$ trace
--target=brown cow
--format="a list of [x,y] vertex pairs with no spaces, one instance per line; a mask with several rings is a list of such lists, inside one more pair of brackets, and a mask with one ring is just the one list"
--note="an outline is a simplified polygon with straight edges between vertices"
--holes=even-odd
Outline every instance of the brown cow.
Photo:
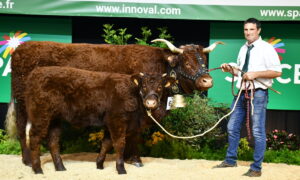
[[[69,66],[87,70],[115,72],[127,74],[131,74],[139,72],[150,73],[148,72],[165,73],[171,71],[172,74],[177,73],[176,77],[178,81],[177,86],[185,93],[191,93],[195,90],[206,90],[212,86],[212,79],[208,74],[206,66],[207,62],[205,54],[213,50],[218,42],[206,48],[199,45],[186,45],[181,48],[177,48],[169,42],[161,39],[155,41],[161,41],[167,44],[170,50],[155,47],[139,45],[108,45],[104,44],[100,45],[86,44],[71,44],[51,42],[39,42],[31,41],[20,45],[12,55],[11,67],[12,69],[12,87],[13,97],[10,104],[10,108],[14,102],[14,97],[16,101],[16,122],[20,141],[22,149],[22,159],[24,164],[30,165],[30,155],[25,143],[25,128],[27,120],[25,109],[24,98],[25,80],[30,72],[35,68],[41,66]],[[165,112],[162,108],[160,114],[163,116]],[[136,161],[140,162],[138,157],[132,161]],[[11,123],[9,118],[7,124]]]
[[[40,156],[39,147],[43,138],[48,137],[48,143],[55,167],[57,171],[65,170],[59,151],[60,121],[65,120],[78,127],[95,126],[104,125],[108,129],[110,136],[105,139],[112,139],[112,144],[117,154],[116,165],[119,174],[125,174],[123,155],[125,147],[125,143],[126,137],[133,133],[137,137],[140,129],[139,122],[145,113],[146,109],[155,109],[160,106],[160,101],[163,96],[164,88],[169,86],[176,80],[173,78],[156,74],[148,75],[131,75],[102,72],[97,72],[65,67],[49,66],[51,67],[39,67],[34,69],[28,77],[25,92],[25,101],[28,120],[26,130],[28,139],[27,143],[30,147],[32,159],[32,168],[35,173],[43,173],[41,168],[39,154]],[[106,149],[102,149],[97,159],[97,168],[102,169],[106,153]]]

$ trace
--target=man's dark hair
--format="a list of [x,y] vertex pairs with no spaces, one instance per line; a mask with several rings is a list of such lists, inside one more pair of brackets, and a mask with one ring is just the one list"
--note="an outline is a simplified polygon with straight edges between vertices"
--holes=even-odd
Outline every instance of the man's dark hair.
[[248,23],[251,23],[256,24],[258,30],[259,29],[261,28],[261,22],[255,18],[250,18],[248,19],[244,22],[244,25]]

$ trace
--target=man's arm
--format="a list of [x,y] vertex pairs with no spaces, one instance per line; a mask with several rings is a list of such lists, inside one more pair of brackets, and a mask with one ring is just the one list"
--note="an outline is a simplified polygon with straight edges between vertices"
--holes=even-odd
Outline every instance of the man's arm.
[[262,71],[252,72],[248,72],[243,75],[243,78],[246,80],[253,80],[257,78],[262,78],[273,79],[281,76],[282,74],[282,72],[275,71],[271,70],[266,70],[268,71]]

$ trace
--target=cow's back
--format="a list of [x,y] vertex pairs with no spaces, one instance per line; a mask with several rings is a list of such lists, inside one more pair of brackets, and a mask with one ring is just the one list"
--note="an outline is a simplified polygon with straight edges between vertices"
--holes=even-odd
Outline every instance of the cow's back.
[[25,86],[24,82],[29,72],[31,72],[35,67],[46,66],[66,66],[95,71],[103,71],[123,73],[128,74],[132,74],[136,72],[155,72],[162,73],[166,71],[165,67],[164,54],[165,54],[163,49],[154,47],[139,45],[112,45],[102,44],[98,45],[92,44],[81,44],[79,43],[75,44],[51,42],[40,41],[30,41],[19,46],[13,54],[11,63],[12,73],[12,86],[14,95],[17,99],[22,98],[22,93]]

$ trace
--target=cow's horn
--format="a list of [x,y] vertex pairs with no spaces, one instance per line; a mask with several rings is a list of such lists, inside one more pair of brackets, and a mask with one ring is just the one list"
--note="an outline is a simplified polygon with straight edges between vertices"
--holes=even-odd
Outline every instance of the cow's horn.
[[163,42],[168,46],[171,51],[175,53],[179,53],[182,54],[183,52],[183,50],[174,46],[172,43],[164,39],[155,39],[150,42]]
[[218,41],[214,43],[208,47],[204,48],[203,51],[205,53],[209,53],[213,51],[217,45],[218,44],[223,44],[223,45],[226,43],[219,41]]

